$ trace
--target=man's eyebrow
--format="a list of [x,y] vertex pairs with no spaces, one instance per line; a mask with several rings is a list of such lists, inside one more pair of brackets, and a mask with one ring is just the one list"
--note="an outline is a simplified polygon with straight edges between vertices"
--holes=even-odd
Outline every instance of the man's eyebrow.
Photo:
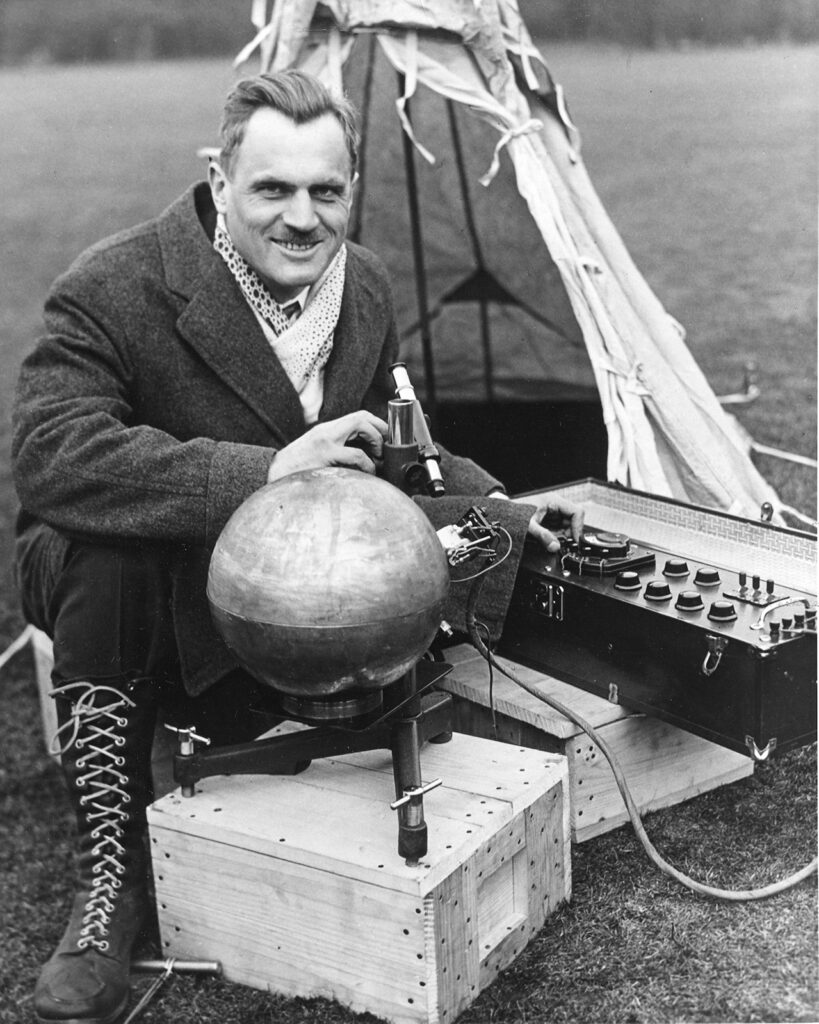
[[251,182],[250,187],[253,191],[274,190],[291,190],[295,187],[292,184],[276,178],[264,176],[257,179]]

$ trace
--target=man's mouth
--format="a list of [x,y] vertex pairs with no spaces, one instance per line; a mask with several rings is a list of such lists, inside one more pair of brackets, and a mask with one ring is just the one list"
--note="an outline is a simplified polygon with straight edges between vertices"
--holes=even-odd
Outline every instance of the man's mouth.
[[287,251],[298,253],[303,253],[312,249],[318,245],[320,240],[316,239],[310,240],[294,240],[274,239],[276,244]]

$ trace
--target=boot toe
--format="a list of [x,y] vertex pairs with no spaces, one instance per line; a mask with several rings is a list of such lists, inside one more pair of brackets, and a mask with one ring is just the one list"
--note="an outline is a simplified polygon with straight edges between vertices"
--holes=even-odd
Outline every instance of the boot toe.
[[40,1021],[63,1024],[112,1024],[124,1010],[128,1002],[129,984],[127,967],[115,961],[109,960],[92,949],[77,955],[58,954],[45,965],[34,992],[34,1008]]

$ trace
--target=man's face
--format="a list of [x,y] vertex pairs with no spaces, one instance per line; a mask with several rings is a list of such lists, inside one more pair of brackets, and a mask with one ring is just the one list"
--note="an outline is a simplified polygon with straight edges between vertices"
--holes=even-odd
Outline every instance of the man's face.
[[300,125],[271,108],[259,108],[248,119],[245,135],[235,154],[230,178],[219,165],[211,165],[210,184],[216,209],[223,213],[233,244],[243,258],[257,272],[278,302],[287,302],[322,275],[344,241],[351,208],[353,185],[351,162],[341,125],[331,113]]

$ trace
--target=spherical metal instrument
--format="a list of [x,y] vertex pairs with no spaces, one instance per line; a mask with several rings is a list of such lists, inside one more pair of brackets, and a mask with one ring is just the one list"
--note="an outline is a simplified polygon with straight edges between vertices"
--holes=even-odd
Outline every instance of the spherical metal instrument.
[[414,502],[391,484],[361,472],[338,467],[294,473],[260,489],[244,502],[227,523],[215,546],[209,569],[207,593],[215,624],[244,667],[254,676],[278,691],[299,697],[335,698],[348,692],[383,688],[409,670],[429,647],[440,625],[449,585],[449,572],[445,554],[432,524]]

